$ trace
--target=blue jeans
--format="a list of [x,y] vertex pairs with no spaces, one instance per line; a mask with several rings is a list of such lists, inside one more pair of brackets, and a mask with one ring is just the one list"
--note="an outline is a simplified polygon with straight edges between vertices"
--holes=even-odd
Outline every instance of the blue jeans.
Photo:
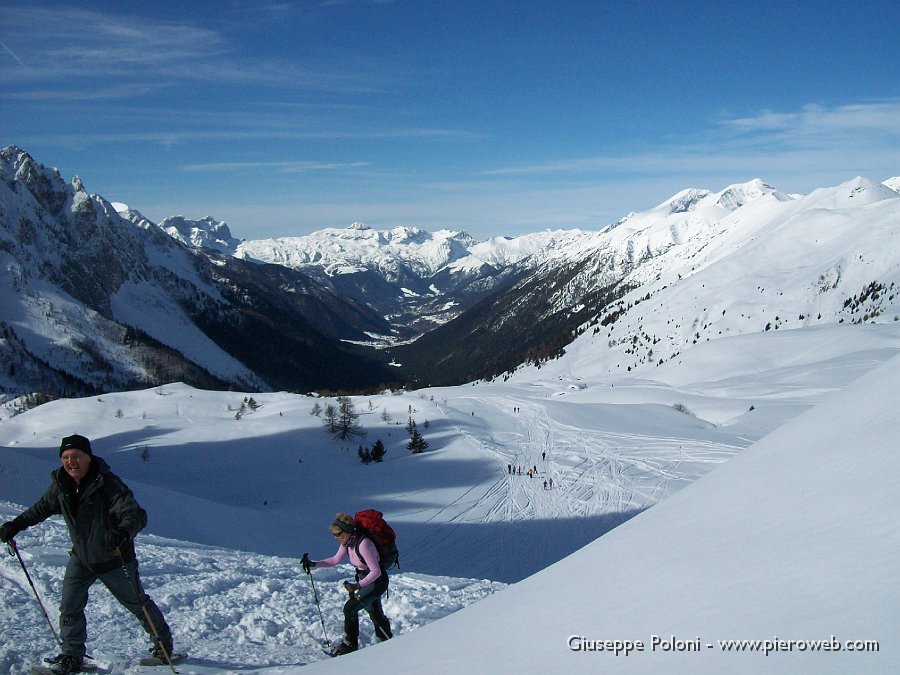
[[144,591],[139,578],[137,560],[127,563],[124,568],[118,567],[108,572],[97,573],[84,566],[75,555],[71,555],[65,572],[60,603],[60,633],[63,653],[72,656],[83,657],[86,651],[85,646],[87,635],[85,613],[89,589],[98,578],[116,599],[137,618],[155,645],[156,637],[147,620],[148,615],[165,647],[170,650],[172,641],[170,629],[158,607]]

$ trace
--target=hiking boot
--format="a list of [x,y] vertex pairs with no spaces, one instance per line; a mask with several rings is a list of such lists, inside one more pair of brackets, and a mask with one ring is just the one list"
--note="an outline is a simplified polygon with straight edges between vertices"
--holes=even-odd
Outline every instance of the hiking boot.
[[351,644],[344,640],[342,640],[340,644],[334,648],[331,652],[331,656],[334,657],[346,654],[353,652],[357,650],[357,645]]
[[83,661],[82,657],[62,654],[52,658],[45,659],[45,662],[49,664],[51,671],[56,675],[64,675],[81,672],[83,665]]

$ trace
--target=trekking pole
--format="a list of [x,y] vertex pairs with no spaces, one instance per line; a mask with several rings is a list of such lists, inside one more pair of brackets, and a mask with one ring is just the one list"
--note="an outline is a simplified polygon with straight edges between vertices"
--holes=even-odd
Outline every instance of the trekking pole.
[[320,620],[323,629],[323,633],[325,640],[325,644],[331,645],[331,641],[328,639],[324,621],[318,597],[312,577],[310,572],[307,571],[307,575],[310,581],[314,598],[315,603],[317,607]]
[[58,646],[62,649],[62,643],[55,629],[41,600],[37,590],[16,545],[14,539],[10,539],[7,545],[11,555],[15,555],[23,571],[37,601]]
[[150,616],[141,593],[136,583],[128,572],[126,563],[120,549],[116,547],[114,552],[121,563],[121,567],[133,590],[137,599],[140,603],[144,616],[171,670],[177,675],[179,671],[176,670],[172,662],[171,657],[162,640],[157,629]]

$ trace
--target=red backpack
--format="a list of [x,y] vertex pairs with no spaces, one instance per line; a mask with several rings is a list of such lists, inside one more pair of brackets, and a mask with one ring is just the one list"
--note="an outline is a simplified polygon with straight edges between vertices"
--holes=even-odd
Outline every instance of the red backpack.
[[399,553],[396,543],[396,534],[390,525],[385,521],[381,512],[373,509],[367,509],[355,513],[354,520],[357,526],[362,532],[362,537],[367,537],[374,543],[379,554],[381,570],[386,570],[393,566],[399,567]]

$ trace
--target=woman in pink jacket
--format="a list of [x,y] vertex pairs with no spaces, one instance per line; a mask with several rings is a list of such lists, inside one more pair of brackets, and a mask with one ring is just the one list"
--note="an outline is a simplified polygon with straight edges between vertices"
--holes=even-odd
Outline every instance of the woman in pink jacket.
[[373,623],[375,634],[380,642],[392,638],[390,623],[383,611],[380,598],[388,589],[388,575],[381,567],[378,551],[373,541],[358,529],[352,517],[345,513],[338,513],[330,526],[333,536],[338,540],[339,548],[333,557],[313,562],[305,552],[301,561],[306,574],[313,567],[332,567],[339,563],[347,556],[356,569],[355,582],[344,581],[344,587],[351,594],[344,606],[344,639],[331,651],[333,657],[358,650],[359,626],[358,613],[365,608]]

